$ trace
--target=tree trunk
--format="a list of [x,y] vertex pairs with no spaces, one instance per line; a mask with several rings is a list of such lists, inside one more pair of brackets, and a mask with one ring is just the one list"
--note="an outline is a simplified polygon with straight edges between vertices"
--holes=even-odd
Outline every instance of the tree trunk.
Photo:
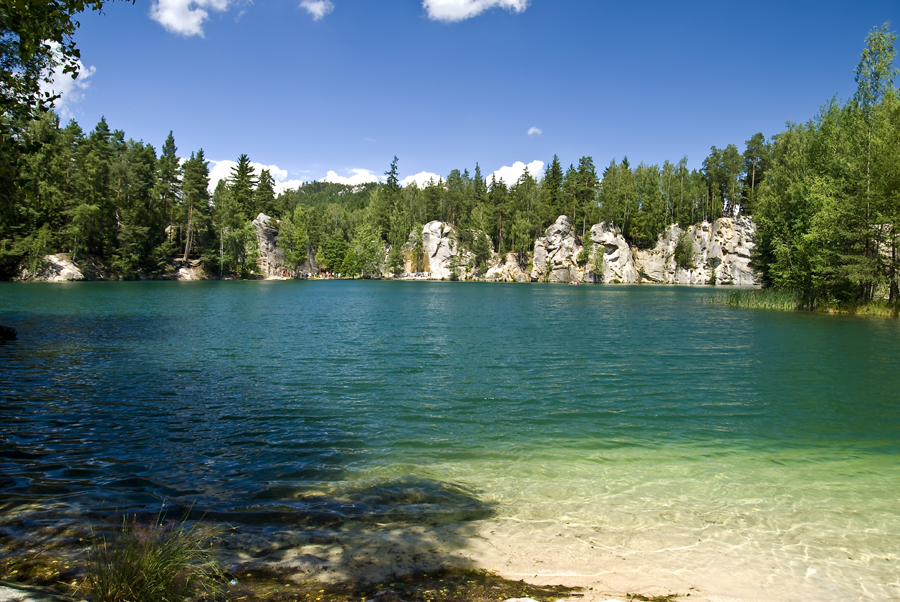
[[189,207],[189,211],[187,227],[186,235],[185,250],[183,258],[183,262],[187,262],[189,257],[192,241],[192,226],[191,222],[193,205],[192,207],[192,203]]
[[757,164],[757,159],[758,158],[754,157],[752,174],[751,187],[751,197],[755,191],[755,175]]
[[889,292],[889,302],[893,303],[897,302],[898,298],[900,295],[900,287],[898,287],[896,268],[897,262],[897,252],[896,237],[892,235],[891,256],[890,283]]

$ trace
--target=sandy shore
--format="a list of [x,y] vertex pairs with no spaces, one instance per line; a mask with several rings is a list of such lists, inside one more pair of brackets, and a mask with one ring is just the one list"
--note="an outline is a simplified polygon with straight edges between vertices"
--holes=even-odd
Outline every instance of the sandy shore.
[[784,558],[760,556],[756,550],[724,549],[713,542],[668,546],[658,541],[633,539],[628,546],[609,547],[582,526],[549,523],[524,525],[518,520],[491,519],[438,526],[380,523],[343,528],[339,531],[296,531],[281,529],[253,534],[237,532],[223,543],[224,560],[231,569],[262,565],[295,571],[297,581],[313,577],[327,582],[357,581],[380,582],[403,574],[432,571],[445,567],[485,569],[506,578],[538,585],[562,585],[584,589],[584,600],[591,602],[612,599],[627,600],[632,593],[648,597],[673,594],[690,600],[716,602],[763,602],[805,600],[896,600],[897,585],[886,581],[880,591],[852,581],[840,584],[806,567],[783,566]]
[[[450,568],[489,571],[507,579],[539,586],[562,586],[579,588],[583,594],[574,599],[595,602],[673,596],[680,600],[717,602],[864,601],[900,599],[897,572],[889,569],[880,578],[869,572],[847,577],[845,573],[832,573],[806,558],[752,545],[726,545],[714,539],[693,542],[663,541],[648,533],[610,533],[576,523],[561,521],[530,521],[493,517],[481,520],[436,523],[352,521],[324,526],[298,525],[235,527],[225,531],[216,544],[217,556],[228,572],[238,575],[250,571],[271,571],[297,584],[315,580],[331,584],[371,589],[371,584],[388,584],[404,575],[427,574]],[[68,540],[53,552],[73,558],[73,567],[82,564],[84,548],[77,530],[42,538],[45,543],[62,535]],[[16,554],[33,554],[27,543]]]

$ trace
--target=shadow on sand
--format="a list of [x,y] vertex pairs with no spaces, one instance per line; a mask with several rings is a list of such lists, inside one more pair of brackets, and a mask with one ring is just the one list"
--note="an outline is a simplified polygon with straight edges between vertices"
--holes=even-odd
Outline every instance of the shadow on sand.
[[[216,526],[221,535],[215,545],[219,559],[229,573],[273,571],[301,580],[315,580],[330,583],[375,583],[410,575],[453,569],[476,569],[465,552],[471,538],[476,536],[476,522],[493,516],[493,507],[479,500],[475,493],[455,484],[412,476],[395,479],[328,483],[291,492],[281,491],[280,505],[269,491],[264,503],[222,511],[168,504],[164,505],[165,524],[200,523]],[[73,564],[80,564],[91,538],[115,532],[121,525],[123,514],[114,510],[106,513],[94,511],[87,515],[60,512],[55,522],[47,509],[19,507],[12,512],[6,507],[0,528],[5,557],[41,553],[72,558]],[[151,525],[160,517],[149,509],[136,513],[137,523]]]

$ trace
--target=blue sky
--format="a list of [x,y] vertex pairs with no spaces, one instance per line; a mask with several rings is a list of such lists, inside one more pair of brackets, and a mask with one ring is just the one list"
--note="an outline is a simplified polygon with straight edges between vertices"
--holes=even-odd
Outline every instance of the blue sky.
[[397,154],[401,177],[476,167],[514,179],[516,161],[538,167],[558,154],[564,166],[590,154],[600,170],[614,158],[653,164],[688,156],[690,166],[698,168],[712,145],[742,144],[755,133],[776,134],[787,121],[807,121],[834,95],[846,99],[855,92],[854,73],[868,31],[888,20],[900,29],[900,2],[619,2],[591,0],[308,0],[229,0],[140,0],[107,4],[103,15],[84,14],[76,37],[87,76],[68,93],[58,111],[90,130],[103,115],[112,127],[159,148],[171,129],[182,156],[202,147],[221,175],[242,152],[261,165],[271,166],[283,186],[324,178],[364,180],[383,173]]

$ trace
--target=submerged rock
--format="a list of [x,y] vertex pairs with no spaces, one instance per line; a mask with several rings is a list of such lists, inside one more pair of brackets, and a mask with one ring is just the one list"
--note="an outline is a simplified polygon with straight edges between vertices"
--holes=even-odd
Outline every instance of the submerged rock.
[[11,341],[17,339],[17,330],[14,328],[2,325],[0,325],[0,342],[5,341]]

